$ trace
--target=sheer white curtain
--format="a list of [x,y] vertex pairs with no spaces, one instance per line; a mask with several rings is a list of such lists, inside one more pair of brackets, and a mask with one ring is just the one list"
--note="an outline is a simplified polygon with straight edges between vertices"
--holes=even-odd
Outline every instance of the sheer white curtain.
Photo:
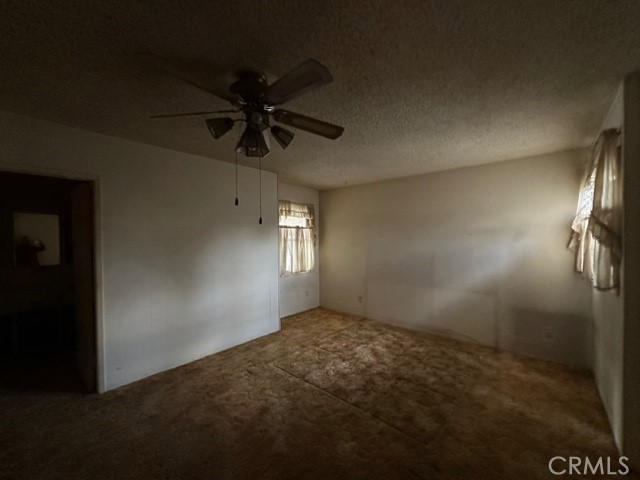
[[576,251],[576,269],[591,281],[594,287],[601,290],[618,290],[621,258],[622,184],[620,160],[620,150],[618,144],[619,130],[609,128],[600,134],[593,146],[583,186],[580,193],[577,212],[572,224],[572,236],[570,247]]
[[313,205],[295,203],[281,200],[279,204],[280,259],[280,275],[287,275],[306,272],[313,270],[315,262],[314,248],[315,244],[315,218]]

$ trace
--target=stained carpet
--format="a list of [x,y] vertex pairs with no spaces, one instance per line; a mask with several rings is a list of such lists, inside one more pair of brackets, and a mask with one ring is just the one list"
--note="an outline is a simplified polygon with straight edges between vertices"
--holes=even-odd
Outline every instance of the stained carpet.
[[500,353],[486,347],[406,330],[318,308],[283,320],[283,331],[101,395],[3,388],[0,398],[0,477],[6,479],[395,479],[553,479],[547,465],[552,456],[617,457],[607,421],[591,377],[551,363]]

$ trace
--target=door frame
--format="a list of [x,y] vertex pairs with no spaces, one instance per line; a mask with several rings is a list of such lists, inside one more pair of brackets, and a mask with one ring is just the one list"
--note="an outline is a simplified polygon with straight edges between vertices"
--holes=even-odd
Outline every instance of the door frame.
[[96,385],[97,393],[102,393],[106,391],[105,350],[103,294],[102,230],[101,197],[100,190],[101,184],[99,175],[81,174],[64,170],[25,166],[20,166],[0,162],[0,171],[20,174],[35,175],[90,182],[92,187],[93,197],[93,252],[95,317],[96,372]]

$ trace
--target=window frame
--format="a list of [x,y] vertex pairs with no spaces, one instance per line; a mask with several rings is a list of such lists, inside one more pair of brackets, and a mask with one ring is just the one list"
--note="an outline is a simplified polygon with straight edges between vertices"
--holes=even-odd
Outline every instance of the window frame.
[[[279,253],[279,265],[280,277],[287,277],[312,273],[317,267],[317,253],[316,249],[317,243],[317,239],[315,221],[316,220],[315,216],[316,206],[312,203],[298,202],[285,199],[279,199],[278,218],[278,231]],[[280,253],[282,249],[282,240],[281,229],[295,229],[301,231],[306,230],[310,231],[310,243],[311,253],[313,257],[313,266],[308,270],[291,272],[287,272],[285,268],[283,268]],[[281,225],[280,202],[285,202],[296,205],[304,206],[310,209],[313,215],[312,220],[312,226],[286,225]]]

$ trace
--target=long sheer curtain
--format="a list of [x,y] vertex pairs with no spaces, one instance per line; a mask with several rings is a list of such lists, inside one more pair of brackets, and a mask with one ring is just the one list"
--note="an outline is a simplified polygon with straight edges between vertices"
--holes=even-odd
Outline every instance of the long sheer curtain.
[[315,263],[315,217],[313,205],[280,200],[279,205],[280,258],[280,275],[287,275],[311,271]]
[[572,238],[569,246],[576,251],[576,269],[591,281],[594,287],[601,290],[612,290],[617,291],[619,287],[620,267],[622,253],[621,240],[622,206],[622,184],[620,160],[620,150],[618,145],[619,131],[614,128],[602,132],[593,145],[584,183],[580,193],[577,212],[572,224]]

